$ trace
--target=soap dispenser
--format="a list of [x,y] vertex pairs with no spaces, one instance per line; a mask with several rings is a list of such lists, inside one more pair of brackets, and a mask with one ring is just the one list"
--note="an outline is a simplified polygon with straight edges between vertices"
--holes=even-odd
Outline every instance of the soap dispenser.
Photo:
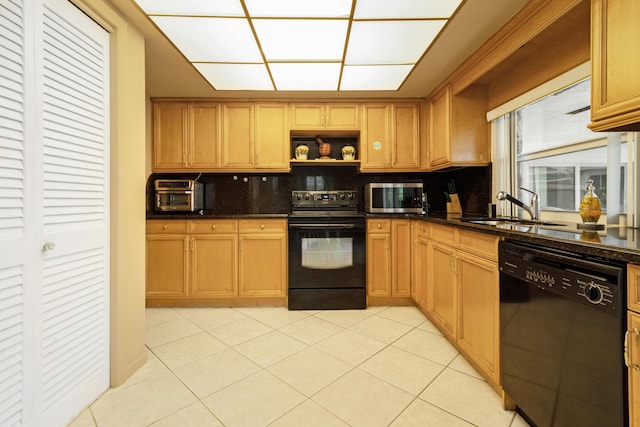
[[595,227],[601,215],[601,202],[595,192],[595,188],[593,184],[593,180],[589,179],[587,182],[586,194],[581,200],[579,212],[584,226],[589,227]]

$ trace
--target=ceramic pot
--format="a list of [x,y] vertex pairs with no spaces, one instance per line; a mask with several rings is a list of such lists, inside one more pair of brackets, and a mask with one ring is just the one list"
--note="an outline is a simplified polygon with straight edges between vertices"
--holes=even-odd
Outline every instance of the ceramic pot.
[[355,160],[355,155],[356,151],[354,147],[350,145],[347,145],[342,148],[341,152],[343,160]]
[[295,158],[298,160],[307,160],[308,158],[309,147],[305,144],[301,144],[295,147]]

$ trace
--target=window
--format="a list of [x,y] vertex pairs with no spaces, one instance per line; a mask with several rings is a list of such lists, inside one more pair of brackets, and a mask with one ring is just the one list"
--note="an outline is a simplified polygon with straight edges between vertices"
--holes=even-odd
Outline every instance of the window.
[[[538,194],[542,218],[575,219],[589,179],[594,181],[596,192],[603,205],[603,220],[627,213],[628,138],[632,134],[622,133],[593,133],[587,126],[590,122],[590,78],[586,78],[496,117],[492,122],[494,137],[494,167],[507,168],[494,174],[494,183],[528,205],[530,194],[520,189],[525,188]],[[510,204],[498,210],[506,215],[516,215],[521,210]]]

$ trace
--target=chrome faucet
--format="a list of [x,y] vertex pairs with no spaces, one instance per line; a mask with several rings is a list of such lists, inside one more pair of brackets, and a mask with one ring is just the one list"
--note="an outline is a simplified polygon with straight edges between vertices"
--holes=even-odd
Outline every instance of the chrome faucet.
[[499,200],[507,200],[513,203],[522,208],[530,214],[532,220],[536,220],[539,219],[540,212],[539,197],[536,193],[523,187],[519,188],[532,194],[530,206],[525,205],[524,203],[510,195],[504,191],[498,191],[496,198]]

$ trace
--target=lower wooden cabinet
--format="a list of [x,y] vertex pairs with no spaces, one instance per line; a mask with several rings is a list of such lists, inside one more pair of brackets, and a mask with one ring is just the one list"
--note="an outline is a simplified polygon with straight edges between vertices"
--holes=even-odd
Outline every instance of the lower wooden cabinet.
[[287,259],[286,220],[243,220],[224,219],[191,221],[173,220],[147,220],[147,278],[146,291],[147,303],[153,305],[176,305],[221,300],[230,303],[242,297],[278,297],[284,303],[286,295],[287,269]]
[[498,237],[441,225],[430,224],[429,238],[418,239],[415,247],[427,252],[427,279],[422,285],[423,289],[422,293],[427,293],[426,302],[423,296],[417,303],[431,320],[485,377],[495,388],[499,388],[500,381],[499,358],[499,276],[497,258]]
[[287,272],[287,220],[240,220],[240,247],[239,270],[240,283],[239,296],[268,297],[282,297],[286,296]]
[[629,264],[627,268],[627,291],[628,309],[627,314],[628,332],[627,341],[628,345],[627,349],[626,360],[629,367],[628,371],[629,427],[640,427],[640,265]]
[[[379,297],[384,298],[390,297],[397,298],[411,298],[412,257],[411,252],[411,220],[383,219],[368,219],[367,224],[367,291],[369,302],[374,304],[377,302],[373,298]],[[385,303],[385,300],[380,300],[380,303]]]

